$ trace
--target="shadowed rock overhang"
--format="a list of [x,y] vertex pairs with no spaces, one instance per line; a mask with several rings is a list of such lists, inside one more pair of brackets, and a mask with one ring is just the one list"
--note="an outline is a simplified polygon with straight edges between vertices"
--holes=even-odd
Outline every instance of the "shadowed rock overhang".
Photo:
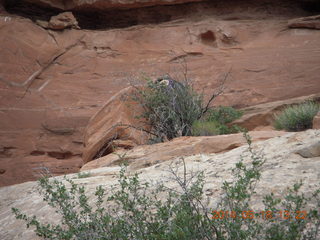
[[80,28],[85,29],[100,29],[121,28],[143,24],[156,24],[181,19],[186,19],[192,16],[200,16],[214,14],[218,16],[223,14],[227,11],[233,11],[233,8],[241,6],[244,8],[253,8],[268,12],[277,13],[276,9],[286,9],[290,11],[301,8],[316,13],[320,11],[320,1],[314,0],[299,0],[295,1],[289,0],[262,0],[258,1],[250,0],[229,0],[225,1],[217,0],[151,0],[147,1],[137,0],[128,0],[124,1],[116,0],[72,0],[68,1],[62,0],[3,0],[6,10],[10,13],[29,18],[34,21],[39,20],[49,21],[51,17],[65,11],[71,11],[78,20]]

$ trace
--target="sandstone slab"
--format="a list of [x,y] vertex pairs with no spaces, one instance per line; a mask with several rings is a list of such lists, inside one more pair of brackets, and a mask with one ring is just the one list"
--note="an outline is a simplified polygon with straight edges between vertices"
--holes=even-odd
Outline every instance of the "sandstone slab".
[[320,15],[314,15],[316,16],[312,16],[295,19],[289,21],[288,23],[288,27],[291,28],[302,28],[315,29],[319,29],[320,31]]
[[[225,152],[246,144],[246,141],[241,133],[238,134],[222,135],[217,136],[185,137],[174,138],[172,141],[150,145],[137,146],[131,150],[119,150],[108,155],[94,160],[85,164],[81,169],[81,171],[85,171],[97,168],[112,166],[117,166],[125,161],[130,164],[130,168],[139,169],[154,165],[178,157],[188,156],[196,154],[208,154]],[[264,140],[285,134],[284,132],[276,131],[257,131],[255,132],[250,132],[253,141]]]

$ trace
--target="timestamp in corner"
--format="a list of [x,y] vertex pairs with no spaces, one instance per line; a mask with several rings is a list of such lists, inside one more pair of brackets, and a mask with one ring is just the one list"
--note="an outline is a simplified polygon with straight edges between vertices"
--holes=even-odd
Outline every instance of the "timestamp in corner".
[[238,212],[234,211],[214,210],[213,212],[212,210],[212,215],[211,219],[216,220],[220,219],[225,219],[229,218],[234,219],[238,218],[243,219],[254,219],[273,220],[277,219],[284,220],[294,219],[297,220],[303,220],[307,219],[307,212],[306,210],[296,211],[291,211],[283,210],[272,212],[274,211],[256,211],[250,210]]

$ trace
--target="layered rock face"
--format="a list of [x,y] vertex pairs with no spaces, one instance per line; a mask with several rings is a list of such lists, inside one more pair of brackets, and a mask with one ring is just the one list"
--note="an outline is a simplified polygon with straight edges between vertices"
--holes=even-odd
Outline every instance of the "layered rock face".
[[61,10],[82,9],[89,9],[87,8],[95,9],[104,10],[112,8],[137,8],[158,5],[168,5],[185,3],[192,2],[199,2],[205,0],[146,0],[148,1],[142,0],[124,0],[126,1],[118,0],[70,0],[66,1],[60,0],[25,0],[23,1],[34,3],[32,4],[44,5],[61,9]]
[[[252,144],[253,149],[264,156],[265,162],[262,168],[261,179],[256,186],[256,191],[250,204],[250,209],[257,211],[263,210],[262,200],[265,195],[272,192],[276,198],[283,198],[286,192],[286,188],[302,180],[303,184],[301,190],[307,197],[319,187],[320,152],[315,149],[320,149],[320,130],[310,130],[299,133],[291,133]],[[16,240],[20,239],[29,240],[38,239],[32,229],[26,229],[24,222],[16,219],[11,212],[11,207],[20,208],[25,214],[38,216],[41,221],[48,223],[61,223],[59,216],[55,214],[54,210],[43,202],[37,191],[36,182],[30,182],[12,186],[0,188],[0,238],[4,240]],[[204,197],[209,199],[209,207],[215,209],[217,204],[223,193],[221,188],[224,181],[233,181],[234,177],[231,170],[240,159],[241,154],[245,164],[250,163],[250,155],[245,145],[224,153],[202,154],[194,155],[190,152],[184,156],[186,167],[188,172],[204,171],[206,182],[204,186]],[[172,176],[168,170],[172,167],[181,166],[177,173],[183,177],[183,167],[180,159],[177,155],[160,162],[155,161],[165,154],[159,144],[159,151],[155,151],[154,158],[146,159],[146,164],[133,169],[129,166],[128,173],[133,174],[138,171],[141,180],[151,182],[151,187],[161,183],[170,188],[178,188],[177,183],[172,180]],[[98,168],[90,171],[90,175],[86,178],[78,178],[77,173],[66,177],[72,178],[75,183],[84,185],[92,205],[95,201],[93,194],[97,186],[102,185],[108,194],[112,187],[118,186],[119,166]],[[213,146],[211,141],[202,141],[202,147],[208,149]],[[185,139],[185,144],[192,148],[192,138]],[[308,208],[315,202],[308,202]],[[170,147],[174,148],[174,141]],[[56,178],[63,180],[62,176]],[[108,205],[104,207],[108,210]]]
[[[93,160],[84,165],[80,170],[83,171],[99,168],[110,166],[117,166],[120,162],[127,161],[132,169],[138,169],[166,161],[175,158],[197,154],[205,154],[225,152],[246,144],[245,140],[242,133],[234,134],[219,136],[197,137],[183,137],[177,138],[169,142],[150,145],[138,146],[132,149],[117,149],[111,154]],[[274,131],[254,131],[250,133],[253,141],[259,141],[264,140],[278,136],[282,136],[286,132]]]
[[[288,29],[288,20],[305,16],[306,12],[296,7],[292,2],[282,1],[262,7],[255,1],[233,1],[234,5],[220,1],[206,5],[179,5],[180,12],[170,6],[161,8],[172,11],[165,22],[149,25],[143,24],[145,15],[140,15],[141,25],[117,29],[101,28],[99,30],[77,29],[48,30],[34,24],[40,15],[27,15],[36,12],[33,8],[23,13],[26,18],[2,11],[0,17],[0,186],[8,185],[36,179],[43,171],[48,171],[55,175],[78,171],[83,164],[82,160],[84,131],[91,117],[102,108],[111,97],[131,84],[136,78],[156,78],[168,72],[176,80],[182,79],[185,73],[193,80],[195,88],[209,96],[220,84],[226,73],[230,72],[224,87],[224,94],[215,100],[214,104],[245,107],[268,102],[319,93],[319,43],[320,32],[308,29]],[[98,26],[102,26],[105,21],[88,12],[86,20],[94,18]],[[148,18],[156,19],[158,9],[148,10],[143,13],[148,14]],[[122,18],[131,19],[124,14]],[[166,10],[161,13],[167,15]]]

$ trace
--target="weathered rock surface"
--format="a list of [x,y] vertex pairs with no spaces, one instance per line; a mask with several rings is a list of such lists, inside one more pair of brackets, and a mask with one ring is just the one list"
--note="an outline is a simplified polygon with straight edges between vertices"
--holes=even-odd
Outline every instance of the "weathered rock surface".
[[303,28],[316,29],[320,29],[320,15],[315,15],[317,16],[312,16],[295,19],[289,21],[288,23],[288,27],[293,28]]
[[[145,75],[155,78],[167,73],[177,79],[182,78],[186,62],[189,77],[194,80],[196,89],[208,95],[213,92],[227,71],[232,70],[226,82],[224,95],[216,99],[215,104],[243,107],[308,95],[320,92],[319,77],[320,73],[319,62],[320,32],[307,29],[290,29],[286,31],[288,20],[307,15],[304,11],[296,7],[291,3],[279,1],[263,9],[258,1],[234,1],[233,5],[220,0],[209,5],[201,6],[178,5],[184,11],[170,12],[171,16],[179,16],[172,21],[149,25],[141,25],[121,29],[80,30],[68,29],[61,31],[46,30],[38,26],[28,19],[7,13],[0,15],[0,134],[1,149],[6,149],[0,159],[0,169],[4,170],[0,177],[0,186],[36,179],[32,168],[45,166],[54,172],[48,160],[35,155],[36,151],[45,152],[44,156],[53,156],[48,152],[58,152],[66,157],[70,152],[73,157],[60,162],[60,169],[66,169],[66,173],[77,169],[81,158],[78,154],[82,152],[83,131],[91,117],[116,93],[129,85],[129,79],[138,78]],[[89,14],[87,24],[91,29],[95,29],[95,25],[90,26],[90,19],[99,20],[94,14]],[[157,20],[158,12],[154,9],[148,17]],[[77,163],[69,161],[74,158],[78,158]],[[50,157],[53,163],[57,158]],[[162,14],[167,14],[164,8]],[[143,19],[146,15],[138,16]],[[45,126],[54,131],[47,130]]]
[[[273,128],[274,119],[274,115],[280,112],[285,108],[291,105],[298,104],[310,100],[320,102],[320,94],[312,94],[312,95],[295,98],[284,100],[272,102],[256,105],[241,109],[245,114],[239,119],[233,122],[232,124],[236,124],[249,130],[264,130]],[[317,126],[317,123],[314,124]]]
[[[84,165],[80,170],[83,171],[104,167],[117,165],[121,162],[127,161],[130,165],[130,168],[139,169],[154,165],[174,158],[188,156],[198,154],[207,154],[224,152],[238,147],[247,143],[246,141],[241,133],[236,134],[203,137],[180,137],[168,142],[150,145],[138,146],[130,150],[118,150],[111,154],[94,160]],[[285,134],[285,132],[275,131],[259,131],[257,132],[250,132],[253,141],[264,140]]]
[[55,30],[62,30],[68,28],[73,28],[77,29],[79,28],[78,23],[72,12],[64,12],[60,14],[59,14],[56,16],[51,17],[50,22],[49,20],[47,28]]
[[[85,131],[84,144],[85,145],[83,157],[84,163],[88,162],[95,158],[99,158],[112,152],[118,148],[129,148],[146,143],[148,138],[146,133],[137,129],[141,128],[145,128],[143,121],[137,118],[139,116],[143,113],[142,107],[135,103],[132,99],[135,89],[132,87],[127,87],[115,95],[106,103],[104,107],[91,118]],[[134,126],[135,128],[128,126]]]
[[95,9],[104,10],[114,8],[138,8],[157,5],[168,5],[186,3],[190,2],[194,2],[205,1],[203,0],[146,0],[106,0],[70,0],[66,1],[58,0],[23,0],[25,1],[40,5],[44,5],[57,8],[64,10],[79,9]]
[[0,0],[0,14],[2,14],[6,13],[3,2],[3,0]]
[[313,129],[320,129],[320,112],[318,112],[318,114],[314,117],[313,122]]
[[[306,149],[319,143],[320,130],[309,130],[305,132],[289,133],[281,137],[277,137],[264,141],[258,142],[253,144],[253,149],[258,152],[262,151],[266,161],[263,166],[261,179],[256,187],[256,193],[253,198],[250,206],[253,210],[258,211],[263,210],[261,201],[263,196],[271,192],[277,197],[283,198],[287,188],[302,179],[304,184],[300,190],[308,197],[314,190],[319,188],[319,180],[320,156],[305,158],[295,153],[302,149]],[[17,185],[0,188],[0,238],[4,240],[32,240],[37,239],[32,229],[26,229],[24,221],[16,220],[12,214],[10,209],[15,206],[29,215],[37,215],[43,222],[58,223],[59,219],[52,209],[42,202],[42,198],[38,195],[35,181]],[[248,146],[243,146],[224,153],[216,154],[201,154],[185,157],[186,166],[188,171],[204,171],[206,178],[206,183],[204,186],[204,196],[209,197],[209,207],[215,209],[217,203],[222,195],[221,189],[223,181],[232,181],[234,177],[231,170],[240,159],[240,155],[242,155],[246,164],[250,161],[249,154],[246,150]],[[117,177],[120,167],[105,167],[89,171],[90,177],[78,179],[76,173],[67,177],[72,178],[77,183],[85,185],[92,203],[94,190],[97,186],[101,185],[105,188],[107,192],[118,183]],[[177,184],[172,181],[172,176],[169,171],[169,166],[175,168],[177,164],[182,164],[178,157],[173,157],[165,162],[159,163],[150,167],[139,169],[140,177],[141,181],[149,181],[154,185],[158,183],[162,183],[171,188],[177,188]],[[180,165],[179,174],[183,174],[183,167]],[[174,142],[170,142],[172,148],[175,148]],[[136,171],[128,169],[131,174]],[[158,152],[160,157],[164,152]],[[308,202],[308,208],[312,203]],[[57,177],[59,180],[63,177]]]

